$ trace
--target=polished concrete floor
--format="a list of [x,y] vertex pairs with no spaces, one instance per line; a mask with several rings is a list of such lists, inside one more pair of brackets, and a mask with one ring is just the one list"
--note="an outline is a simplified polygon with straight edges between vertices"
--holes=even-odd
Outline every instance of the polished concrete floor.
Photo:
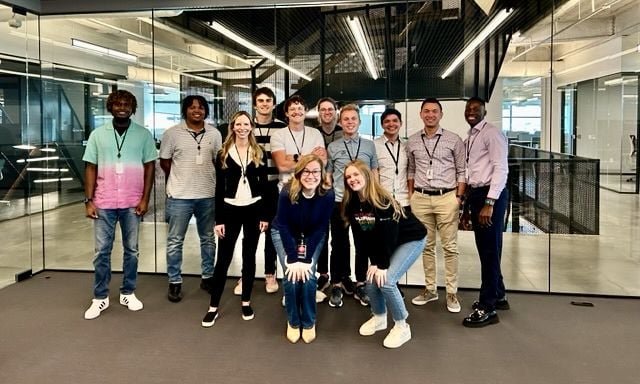
[[[512,290],[640,296],[640,246],[637,241],[639,235],[640,199],[639,195],[619,194],[601,189],[600,225],[601,234],[597,236],[505,233],[502,268],[507,288]],[[31,268],[34,272],[42,269],[81,270],[92,270],[93,246],[92,222],[85,218],[82,204],[72,204],[44,213],[0,222],[0,231],[3,235],[3,246],[0,252],[0,287],[12,283],[16,272]],[[148,215],[141,228],[139,271],[164,273],[166,269],[165,257],[166,223],[151,221],[154,217]],[[465,288],[478,288],[480,283],[479,263],[472,232],[459,232],[460,263],[459,286]],[[185,243],[183,273],[196,275],[200,273],[199,244],[194,224],[188,231]],[[408,273],[403,282],[412,285],[423,285],[422,261],[418,260]],[[122,262],[120,243],[117,238],[112,263],[114,270],[119,270]],[[237,253],[230,269],[230,275],[240,275],[240,259]],[[263,269],[262,253],[257,254],[257,274],[262,277]],[[439,251],[439,285],[443,286],[442,259]]]

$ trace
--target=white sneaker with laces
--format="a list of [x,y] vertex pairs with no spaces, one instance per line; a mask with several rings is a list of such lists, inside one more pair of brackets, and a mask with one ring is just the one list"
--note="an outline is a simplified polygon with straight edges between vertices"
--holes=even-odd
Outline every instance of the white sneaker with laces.
[[235,286],[233,291],[234,295],[239,296],[243,295],[242,294],[242,279],[240,278]]
[[268,293],[274,293],[278,291],[279,287],[275,275],[265,275],[265,291]]
[[373,315],[370,319],[363,323],[359,329],[359,334],[363,336],[369,336],[373,335],[378,331],[385,330],[387,327],[387,318],[386,313],[383,315]]
[[142,309],[143,309],[143,303],[136,297],[134,293],[132,293],[127,295],[123,294],[120,294],[120,304],[128,307],[129,310],[134,311],[138,311]]
[[101,312],[109,307],[109,299],[108,297],[104,299],[93,299],[90,307],[86,310],[84,314],[84,318],[88,320],[97,318],[101,313]]
[[447,308],[449,312],[454,313],[458,313],[461,311],[461,307],[458,299],[456,294],[454,293],[447,293]]
[[384,347],[392,349],[394,348],[398,348],[411,339],[411,333],[409,324],[405,324],[404,326],[400,326],[396,324],[385,338],[383,342]]

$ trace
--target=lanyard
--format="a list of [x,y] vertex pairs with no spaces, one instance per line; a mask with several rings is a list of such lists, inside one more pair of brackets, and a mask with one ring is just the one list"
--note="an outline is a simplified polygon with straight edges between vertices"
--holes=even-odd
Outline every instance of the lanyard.
[[[199,152],[201,148],[201,146],[200,145],[205,135],[205,128],[204,128],[199,132],[197,133],[190,131],[189,132],[194,140],[197,144],[197,148]],[[200,138],[198,141],[197,137],[200,136]]]
[[249,147],[247,147],[246,154],[246,158],[244,163],[243,164],[242,159],[236,144],[234,144],[234,146],[238,155],[241,167],[241,172],[243,180],[243,184],[246,184],[246,169],[248,165],[249,161],[248,159],[249,157]]
[[295,146],[296,146],[297,151],[298,155],[302,155],[301,150],[304,146],[305,137],[306,133],[306,128],[303,127],[303,133],[302,142],[300,147],[298,147],[296,140],[290,128],[291,127],[287,127],[289,131]]
[[389,141],[385,142],[385,146],[391,157],[395,165],[395,174],[398,175],[399,171],[398,167],[400,150],[400,143],[398,138],[397,141],[398,144],[397,151],[395,158],[391,150],[388,146],[388,142]]
[[128,130],[128,127],[125,131],[123,137],[122,135],[122,140],[120,143],[118,140],[118,136],[117,131],[114,127],[114,137],[116,142],[117,150],[117,157],[118,159],[121,158],[121,151],[123,147],[124,141],[125,141]]
[[[343,143],[350,159],[352,162],[354,159],[353,157],[352,157],[346,142],[345,140]],[[355,155],[355,159],[359,158],[358,157],[360,148],[361,141],[359,137],[358,139],[358,143],[357,150]]]
[[[468,164],[469,164],[470,154],[472,148],[475,141],[482,131],[481,132],[482,128],[486,125],[486,121],[483,127],[482,127],[478,129],[478,133],[475,134],[472,141],[470,140],[471,136],[470,134],[469,140],[467,140],[466,162]],[[472,130],[473,132],[473,127]]]
[[435,152],[440,139],[442,135],[438,135],[435,145],[433,149],[433,154],[429,152],[428,148],[425,141],[424,140],[424,135],[421,135],[421,138],[426,151],[429,157],[429,165],[432,165],[433,163],[433,155],[435,155]]

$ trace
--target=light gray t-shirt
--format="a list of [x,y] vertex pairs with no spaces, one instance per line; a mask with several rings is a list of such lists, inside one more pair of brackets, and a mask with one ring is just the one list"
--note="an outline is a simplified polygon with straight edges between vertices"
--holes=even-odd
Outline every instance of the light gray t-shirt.
[[[297,154],[301,155],[310,154],[314,148],[319,147],[324,148],[324,140],[321,133],[317,129],[305,126],[304,130],[297,132],[293,131],[288,128],[279,129],[271,134],[271,139],[270,144],[272,153],[284,150],[286,155],[293,155]],[[281,189],[283,185],[287,183],[292,176],[293,172],[279,172],[279,188]]]

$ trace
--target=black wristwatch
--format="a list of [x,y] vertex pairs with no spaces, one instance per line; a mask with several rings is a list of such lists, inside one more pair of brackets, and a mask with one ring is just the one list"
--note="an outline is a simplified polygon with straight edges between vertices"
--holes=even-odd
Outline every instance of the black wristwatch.
[[495,200],[493,199],[488,198],[486,199],[485,200],[485,205],[490,206],[494,206],[495,202]]
[[94,199],[90,198],[85,197],[83,202],[85,203],[83,204],[86,204],[93,201],[93,200]]

